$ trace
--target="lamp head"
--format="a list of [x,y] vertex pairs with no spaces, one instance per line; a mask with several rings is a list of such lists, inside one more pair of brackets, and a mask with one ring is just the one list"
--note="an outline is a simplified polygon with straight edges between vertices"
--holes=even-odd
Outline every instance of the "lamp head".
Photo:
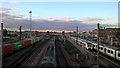
[[32,11],[29,11],[29,13],[32,13]]

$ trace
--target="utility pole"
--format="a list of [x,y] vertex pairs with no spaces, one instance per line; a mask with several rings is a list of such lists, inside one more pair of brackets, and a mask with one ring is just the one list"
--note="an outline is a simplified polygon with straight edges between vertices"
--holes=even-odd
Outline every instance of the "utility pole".
[[1,20],[1,36],[0,40],[1,38],[0,44],[1,42],[0,50],[1,54],[0,52],[1,56],[0,54],[0,67],[2,68],[3,66],[3,12],[1,15],[2,19]]
[[99,26],[99,22],[97,25],[98,31],[98,35],[97,40],[98,44],[97,49],[97,64],[98,68],[99,68],[99,38],[100,32],[99,31],[100,27]]
[[0,63],[1,68],[3,65],[2,66],[3,59],[2,61],[3,57],[3,48],[2,50],[3,46],[3,23],[1,23],[1,41],[0,52],[1,52],[0,59],[1,60]]
[[20,29],[20,41],[21,39],[21,33],[22,35],[21,30],[21,25],[19,31]]
[[76,44],[78,44],[78,25],[76,28],[76,36],[77,34],[76,40]]
[[113,42],[112,31],[110,31],[110,44],[112,47]]

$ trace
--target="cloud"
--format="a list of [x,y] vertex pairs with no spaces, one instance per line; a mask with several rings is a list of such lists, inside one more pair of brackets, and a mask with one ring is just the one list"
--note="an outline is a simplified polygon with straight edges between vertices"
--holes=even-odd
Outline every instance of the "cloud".
[[86,23],[89,24],[93,23],[97,23],[104,20],[104,19],[96,17],[97,18],[93,17],[95,18],[87,17],[83,17],[81,20],[81,21]]
[[[91,24],[90,22],[94,22],[104,20],[101,18],[96,18],[84,17],[81,21],[79,20],[74,19],[76,18],[70,17],[63,17],[58,19],[51,17],[47,17],[41,18],[38,16],[32,16],[32,29],[37,30],[57,30],[61,31],[59,30],[63,31],[61,30],[68,31],[74,31],[76,30],[76,26],[80,27],[79,28],[79,31],[88,31],[96,28],[96,23]],[[18,7],[17,9],[13,8],[14,9],[8,8],[2,8],[3,10],[1,11],[0,12],[4,11],[2,12],[4,13],[0,13],[0,14],[4,15],[3,16],[4,27],[9,29],[10,28],[19,29],[19,26],[22,26],[22,29],[29,29],[30,27],[30,18],[26,15],[22,13],[20,13],[16,10],[18,10]],[[86,22],[90,23],[88,24],[84,23]]]
[[63,17],[59,19],[57,20],[59,20],[67,22],[72,21],[74,21],[76,19],[72,17]]
[[103,24],[108,24],[108,23],[112,25],[118,25],[118,17],[117,16],[115,17],[110,17],[103,19],[105,20],[100,22]]
[[9,8],[0,7],[0,13],[15,13],[21,9],[18,8],[13,8],[15,9]]
[[50,21],[54,21],[55,19],[51,17],[44,17],[44,20]]
[[[78,26],[80,31],[85,30],[83,31],[91,30],[97,27],[96,26],[95,24],[91,25],[87,24],[83,24],[81,21],[77,21],[77,20],[67,22],[67,23],[63,21],[57,20],[52,21],[44,20],[32,20],[32,29],[36,30],[34,29],[39,30],[37,29],[42,30],[59,30],[63,31],[61,30],[70,31],[75,31],[76,30],[76,26]],[[10,18],[4,20],[4,26],[7,28],[14,28],[19,29],[19,26],[22,26],[22,29],[29,29],[30,27],[30,23],[29,19],[8,19]]]
[[[76,30],[76,26],[77,26],[81,29],[79,30],[90,30],[94,28],[96,27],[93,25],[90,26],[86,24],[84,24],[80,21],[77,21],[77,20],[65,22],[66,21],[57,20],[51,21],[47,20],[43,20],[37,19],[38,20],[32,19],[32,29],[34,29],[39,30],[37,29],[42,30],[59,30],[72,31],[70,30],[75,31]],[[7,28],[14,28],[19,29],[19,26],[22,26],[22,29],[29,29],[30,27],[30,22],[28,18],[24,19],[26,18],[21,19],[23,18],[18,19],[14,18],[7,18],[5,19],[4,20],[4,26]]]
[[26,15],[25,14],[19,13],[17,12],[21,10],[18,8],[8,8],[0,7],[0,17],[1,15],[3,19],[10,18],[22,18]]

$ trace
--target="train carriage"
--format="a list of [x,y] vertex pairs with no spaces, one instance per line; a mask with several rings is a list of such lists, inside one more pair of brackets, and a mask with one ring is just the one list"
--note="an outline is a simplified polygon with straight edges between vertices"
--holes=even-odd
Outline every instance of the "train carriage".
[[79,38],[78,43],[81,47],[83,44],[81,40]]
[[116,54],[115,56],[117,49],[118,51],[118,48],[109,46],[105,46],[104,49],[104,54],[105,54],[111,57],[116,58]]
[[27,39],[31,41],[31,44],[35,43],[35,38],[29,38]]
[[99,51],[102,53],[104,53],[104,46],[100,45],[99,46]]
[[86,48],[87,45],[86,40],[82,39],[79,39],[80,46],[81,44],[83,48],[84,46]]
[[85,49],[90,49],[90,50],[94,49],[94,48],[91,42],[84,39],[79,39],[78,41],[80,45],[83,45],[81,46],[87,48]]
[[94,49],[94,47],[90,41],[87,41],[86,48],[92,50]]
[[41,41],[42,40],[41,37],[36,37],[35,40],[35,42]]
[[120,61],[120,49],[116,51],[116,59]]
[[8,55],[12,53],[13,53],[13,44],[3,44],[3,55]]
[[13,43],[13,50],[15,51],[19,50],[23,48],[23,46],[22,42],[17,42]]
[[31,43],[31,41],[27,39],[24,40],[22,40],[18,42],[22,42],[24,48],[25,47],[26,47],[30,45]]
[[[120,49],[116,47],[108,45],[109,44],[101,44],[100,42],[99,47],[99,51],[104,54],[113,58],[120,61]],[[79,37],[78,42],[78,44],[88,49],[93,49],[97,50],[98,43],[97,42],[93,42],[85,40],[86,39],[80,39]],[[70,37],[70,38],[72,42],[77,40],[76,39],[75,37],[74,37]],[[76,43],[76,42],[75,41],[75,43]]]
[[44,57],[42,60],[41,65],[44,66],[48,65],[51,66],[55,66],[55,61],[53,57]]
[[97,45],[99,45],[95,42],[92,42],[93,48],[95,50],[97,50]]
[[[97,50],[98,43],[96,42],[91,42],[92,46],[93,44],[93,49],[96,50]],[[101,51],[105,50],[103,48],[105,47],[101,44],[99,44],[99,50]]]
[[76,43],[76,38],[74,37],[70,37],[71,42]]
[[49,47],[48,45],[47,50],[44,57],[43,58],[41,62],[41,66],[56,66],[56,58],[55,54],[56,56],[55,51],[55,38],[53,38],[49,44]]
[[3,44],[3,55],[6,56],[21,49],[27,47],[32,44],[37,42],[43,39],[43,36],[39,36],[41,37],[33,37],[22,40],[18,41],[19,42],[14,42],[10,44]]

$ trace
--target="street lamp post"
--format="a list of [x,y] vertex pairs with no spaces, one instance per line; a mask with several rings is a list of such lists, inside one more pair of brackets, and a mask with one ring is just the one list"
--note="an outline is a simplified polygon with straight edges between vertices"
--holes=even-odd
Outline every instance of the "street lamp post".
[[97,24],[98,32],[98,36],[97,40],[98,44],[97,49],[97,64],[98,68],[99,68],[99,39],[100,31],[99,33],[100,26],[99,28],[99,23]]
[[20,41],[22,39],[21,36],[22,32],[21,34],[21,25],[19,29],[20,33]]
[[29,11],[30,15],[30,38],[32,35],[31,29],[32,27],[32,20],[31,15],[32,11]]

